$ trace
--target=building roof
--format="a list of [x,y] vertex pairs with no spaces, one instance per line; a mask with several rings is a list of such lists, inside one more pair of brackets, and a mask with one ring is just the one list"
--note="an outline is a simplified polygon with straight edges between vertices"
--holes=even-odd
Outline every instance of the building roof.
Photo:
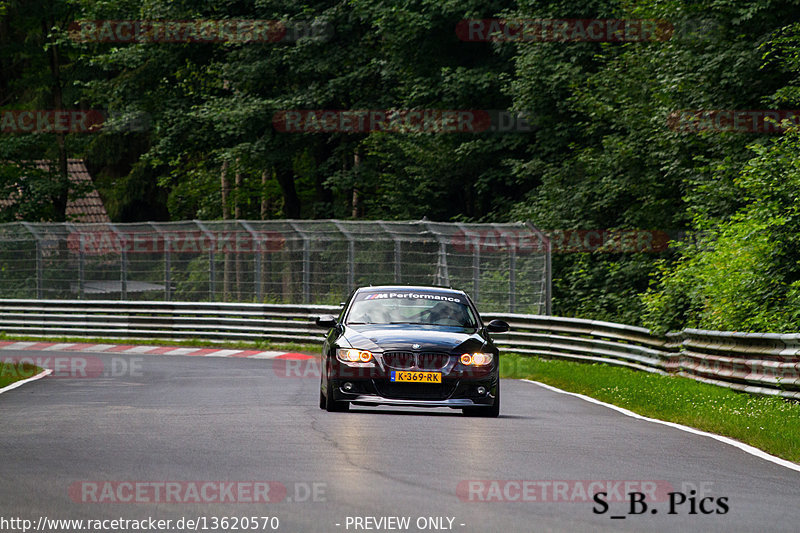
[[[86,194],[78,198],[69,198],[66,207],[66,217],[67,221],[79,223],[109,223],[110,219],[83,160],[77,159],[67,159],[67,170],[70,183],[81,186],[81,189],[88,190]],[[0,199],[0,208],[8,207],[16,203],[17,199],[13,197]],[[42,170],[49,170],[52,162],[47,160],[36,161],[36,167]]]

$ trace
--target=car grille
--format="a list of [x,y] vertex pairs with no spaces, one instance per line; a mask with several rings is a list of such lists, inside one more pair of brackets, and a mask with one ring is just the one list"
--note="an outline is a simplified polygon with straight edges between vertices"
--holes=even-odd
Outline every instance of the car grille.
[[414,354],[410,352],[386,352],[383,356],[384,363],[389,367],[395,369],[407,369],[411,368],[415,365],[416,359]]
[[410,352],[398,352],[388,352],[384,353],[383,358],[384,362],[389,368],[402,370],[414,368],[422,370],[440,370],[445,368],[450,360],[450,355],[441,353],[429,352],[425,352],[417,354]]
[[401,383],[395,383],[375,380],[375,386],[378,394],[386,398],[393,399],[426,400],[445,400],[452,394],[458,382],[446,382],[439,384]]
[[417,356],[417,365],[422,370],[439,370],[444,368],[450,360],[450,356],[448,354],[432,353],[422,353]]

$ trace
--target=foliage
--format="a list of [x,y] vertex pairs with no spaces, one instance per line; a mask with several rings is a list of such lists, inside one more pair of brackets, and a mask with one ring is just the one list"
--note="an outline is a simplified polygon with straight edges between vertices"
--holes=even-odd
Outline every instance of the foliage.
[[[708,248],[686,242],[663,254],[565,254],[554,257],[554,313],[647,324],[663,329],[693,324],[734,329],[793,328],[797,288],[793,207],[794,137],[760,133],[684,131],[670,127],[672,114],[684,110],[792,108],[800,102],[800,25],[786,25],[796,17],[798,0],[599,1],[423,0],[389,3],[376,0],[303,1],[155,0],[3,0],[0,11],[0,110],[71,108],[103,110],[109,119],[98,134],[2,134],[0,141],[0,197],[18,196],[16,203],[0,210],[0,220],[64,220],[67,182],[57,163],[49,173],[32,170],[28,161],[85,158],[113,221],[243,218],[338,218],[488,221],[529,220],[544,229],[632,229],[695,233],[711,240]],[[511,110],[528,118],[533,131],[465,133],[393,132],[381,131],[284,133],[272,125],[277,112],[291,110]],[[74,40],[67,29],[73,20],[278,20],[290,27],[308,27],[307,33],[283,42],[108,43]],[[496,18],[661,19],[674,29],[655,40],[639,42],[463,42],[454,31],[460,20]],[[787,178],[773,186],[768,174]]]
[[[680,327],[686,325],[708,329],[765,332],[781,332],[796,331],[800,316],[800,206],[797,199],[800,194],[800,131],[795,128],[766,146],[757,144],[750,147],[756,155],[744,165],[735,184],[740,195],[747,203],[730,218],[711,228],[698,243],[683,250],[683,258],[672,270],[665,270],[658,286],[642,297],[647,306],[647,324],[659,330]],[[701,218],[697,222],[698,226],[706,225],[707,221]]]

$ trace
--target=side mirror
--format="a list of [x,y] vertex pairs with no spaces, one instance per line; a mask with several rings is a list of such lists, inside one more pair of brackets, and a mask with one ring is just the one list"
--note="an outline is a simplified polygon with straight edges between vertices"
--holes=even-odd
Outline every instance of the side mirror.
[[509,331],[510,327],[508,323],[502,320],[495,319],[489,322],[486,327],[486,330],[491,333],[501,333]]
[[317,318],[315,322],[317,326],[330,329],[336,326],[337,324],[336,318],[332,315],[322,315]]

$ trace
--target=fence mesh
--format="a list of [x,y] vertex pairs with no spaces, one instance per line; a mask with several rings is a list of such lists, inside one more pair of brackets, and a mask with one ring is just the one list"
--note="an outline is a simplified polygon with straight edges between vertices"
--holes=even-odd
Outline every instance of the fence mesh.
[[24,223],[0,224],[0,298],[214,301],[338,304],[357,286],[387,284],[449,286],[467,291],[484,312],[516,312],[542,314],[549,313],[549,243],[532,224],[473,224],[408,221],[273,220],[269,221],[196,221],[120,224]]

